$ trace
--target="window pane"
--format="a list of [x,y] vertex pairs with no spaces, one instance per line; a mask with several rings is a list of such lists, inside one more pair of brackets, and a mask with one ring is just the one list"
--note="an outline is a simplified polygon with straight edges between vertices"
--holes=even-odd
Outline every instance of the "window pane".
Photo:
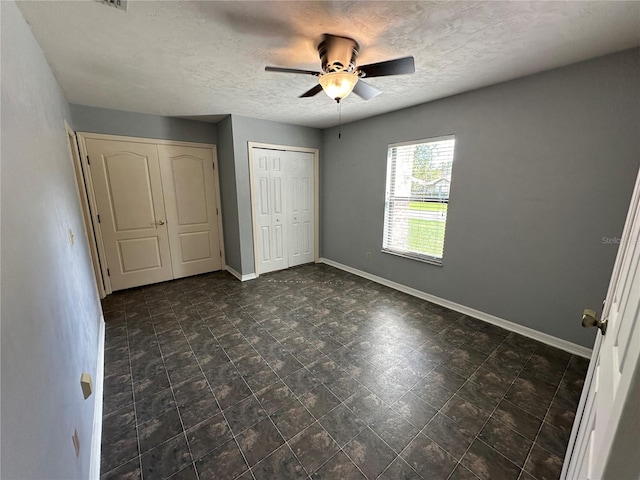
[[407,144],[391,145],[388,150],[388,163],[383,250],[430,260],[441,260],[443,256],[445,231],[447,215],[455,139],[451,137],[442,137],[437,139],[427,140]]

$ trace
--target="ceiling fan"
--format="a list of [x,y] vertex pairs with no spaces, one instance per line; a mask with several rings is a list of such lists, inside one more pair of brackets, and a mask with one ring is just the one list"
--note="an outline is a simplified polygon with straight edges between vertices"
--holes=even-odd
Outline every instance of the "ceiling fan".
[[324,34],[323,40],[317,48],[322,65],[322,72],[271,66],[264,67],[266,71],[287,73],[304,74],[319,77],[319,83],[303,94],[299,98],[314,96],[323,90],[332,99],[338,103],[352,92],[365,100],[372,99],[383,92],[360,79],[365,78],[415,73],[414,57],[410,56],[356,67],[356,61],[359,51],[359,45],[353,38]]

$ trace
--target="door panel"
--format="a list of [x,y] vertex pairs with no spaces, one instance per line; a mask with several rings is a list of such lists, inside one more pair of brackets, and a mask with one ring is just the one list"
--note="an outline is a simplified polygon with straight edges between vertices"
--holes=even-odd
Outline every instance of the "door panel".
[[288,264],[286,254],[287,248],[285,232],[285,218],[284,211],[286,199],[286,194],[283,183],[283,162],[281,156],[282,152],[263,149],[253,149],[253,187],[255,220],[257,236],[255,240],[257,243],[258,273],[266,273],[287,268]]
[[[114,214],[114,231],[121,232],[138,229],[144,225],[150,225],[155,223],[155,210],[152,195],[150,164],[148,157],[131,152],[124,152],[112,154],[105,154],[103,158],[111,210]],[[136,204],[136,208],[129,207]]]
[[151,268],[159,268],[162,264],[160,254],[160,250],[157,238],[149,237],[147,238],[141,238],[118,241],[119,256],[121,261],[120,268],[123,273],[130,273],[140,271]]
[[167,217],[167,224],[172,256],[173,276],[177,278],[219,270],[221,266],[221,256],[218,227],[218,212],[215,195],[214,162],[212,150],[208,148],[166,145],[158,145],[158,150]]
[[266,264],[271,261],[271,243],[270,239],[271,237],[270,232],[271,228],[268,226],[262,226],[261,229],[261,256],[262,262]]
[[165,214],[161,178],[156,146],[142,143],[87,139],[86,143],[97,206],[100,217],[100,229],[103,236],[112,291],[168,280],[172,278],[170,252],[166,225],[159,225],[159,221],[165,222]]
[[289,265],[294,266],[313,262],[315,258],[314,245],[314,210],[313,206],[314,198],[313,186],[314,158],[312,154],[300,152],[286,152],[288,156],[288,165],[287,170],[291,195],[289,205],[290,211],[289,215],[290,235]]
[[208,259],[212,257],[213,253],[211,250],[211,236],[209,231],[202,232],[184,233],[179,235],[181,251],[181,255],[184,262],[191,262]]

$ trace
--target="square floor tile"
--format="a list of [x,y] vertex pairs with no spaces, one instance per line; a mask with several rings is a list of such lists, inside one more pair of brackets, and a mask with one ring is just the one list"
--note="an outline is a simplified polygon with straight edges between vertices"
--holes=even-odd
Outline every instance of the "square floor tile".
[[236,437],[237,442],[249,465],[252,466],[268,456],[284,443],[284,440],[269,418],[266,418],[255,425],[249,428]]
[[195,463],[199,478],[205,479],[224,478],[234,479],[247,470],[248,467],[240,450],[234,440],[230,440],[221,446],[207,454]]
[[233,437],[229,426],[223,415],[220,413],[194,426],[186,431],[187,438],[192,453],[195,459],[199,459],[207,453],[225,443]]
[[454,469],[457,463],[456,459],[443,450],[437,443],[425,436],[417,436],[407,447],[400,456],[419,474],[425,478],[436,480],[446,480]]
[[353,462],[341,451],[335,455],[310,477],[314,480],[333,480],[337,479],[346,480],[363,480],[366,478]]
[[257,480],[287,479],[294,480],[307,478],[307,475],[302,466],[291,450],[288,445],[283,445],[274,452],[254,466],[252,469],[253,474]]
[[135,406],[138,423],[144,423],[154,418],[175,408],[176,406],[173,394],[170,388],[168,388],[154,395],[144,398],[140,401],[136,401]]
[[367,389],[362,389],[343,403],[361,419],[368,424],[374,421],[388,406],[383,400],[378,397],[372,392]]
[[397,455],[379,436],[374,433],[371,429],[367,428],[357,436],[344,446],[343,450],[365,475],[369,479],[375,479],[379,474],[383,472],[386,468]]
[[143,424],[139,425],[138,432],[141,454],[145,452],[182,432],[183,429],[178,410],[175,408],[154,418]]
[[517,480],[521,469],[514,464],[495,450],[480,440],[476,439],[460,462],[473,473],[483,480]]
[[560,477],[561,469],[562,471],[563,460],[559,457],[551,453],[537,445],[534,445],[529,458],[525,466],[525,471],[533,475],[536,479],[543,480],[556,480]]
[[103,415],[102,428],[102,439],[109,439],[117,435],[123,434],[125,432],[135,428],[135,416],[134,405],[131,404],[104,416]]
[[490,413],[477,407],[470,402],[455,394],[441,410],[441,413],[450,418],[460,425],[464,426],[465,430],[475,435],[480,431],[488,418]]
[[433,417],[437,413],[437,409],[433,407],[412,392],[409,392],[392,405],[392,408],[418,429],[422,429]]
[[337,407],[326,415],[320,419],[320,423],[340,446],[342,447],[367,427],[366,423],[362,420],[344,404]]
[[119,434],[108,439],[103,439],[101,447],[101,472],[106,473],[136,457],[139,455],[137,436],[135,426]]
[[144,478],[167,478],[189,465],[192,461],[183,432],[175,437],[155,447],[142,455],[141,459]]
[[301,396],[300,400],[305,407],[318,419],[319,419],[340,404],[341,402],[334,394],[323,385],[319,385]]
[[469,432],[452,420],[439,412],[422,431],[422,434],[433,440],[442,448],[458,460],[463,456],[467,449],[474,439],[474,435]]
[[264,409],[268,414],[272,414],[295,399],[295,397],[290,388],[281,381],[277,381],[277,382],[256,393],[256,397]]
[[292,450],[304,467],[307,473],[314,473],[321,465],[338,451],[338,446],[323,427],[316,422],[304,430],[290,441],[289,444]]
[[506,425],[491,417],[477,437],[506,457],[518,466],[522,468],[533,443]]
[[564,458],[571,431],[568,429],[561,430],[543,421],[542,427],[536,439],[536,443],[543,448],[561,458]]
[[139,457],[135,457],[135,458],[123,465],[114,469],[109,472],[103,472],[100,478],[102,480],[140,480],[142,479],[140,467],[140,461]]
[[522,435],[531,440],[534,440],[537,434],[542,421],[542,420],[516,406],[510,402],[502,400],[492,415],[493,417],[512,428]]
[[397,453],[401,452],[412,439],[421,431],[411,424],[402,416],[394,410],[388,409],[370,425],[371,429],[379,436]]
[[422,480],[422,477],[415,472],[409,465],[406,461],[399,457],[398,456],[382,474],[378,479],[385,480]]
[[252,395],[242,401],[224,410],[224,414],[234,435],[237,435],[247,428],[257,423],[268,415],[267,414],[258,402]]
[[270,416],[272,420],[283,436],[288,440],[313,423],[316,420],[298,400],[294,400]]

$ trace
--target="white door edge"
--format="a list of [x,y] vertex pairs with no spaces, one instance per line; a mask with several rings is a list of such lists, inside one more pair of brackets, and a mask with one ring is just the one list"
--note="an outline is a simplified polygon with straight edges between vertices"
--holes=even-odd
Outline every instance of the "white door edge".
[[[106,251],[103,239],[103,235],[98,217],[98,213],[97,202],[93,186],[94,184],[88,164],[88,156],[86,142],[87,137],[80,133],[77,133],[81,155],[81,160],[85,174],[85,180],[87,185],[88,199],[90,207],[92,222],[95,228],[95,237],[93,240],[99,256],[102,259],[106,259]],[[106,296],[113,292],[110,280],[108,274],[108,270],[105,262],[100,262],[100,272],[104,285],[104,292]]]
[[64,125],[70,143],[71,157],[74,169],[76,184],[76,188],[82,212],[85,236],[89,249],[98,297],[103,299],[106,295],[105,288],[100,265],[101,265],[97,245],[94,239],[96,234],[94,222],[90,215],[91,209],[88,194],[87,177],[86,170],[78,142],[78,138],[76,133],[65,120]]

